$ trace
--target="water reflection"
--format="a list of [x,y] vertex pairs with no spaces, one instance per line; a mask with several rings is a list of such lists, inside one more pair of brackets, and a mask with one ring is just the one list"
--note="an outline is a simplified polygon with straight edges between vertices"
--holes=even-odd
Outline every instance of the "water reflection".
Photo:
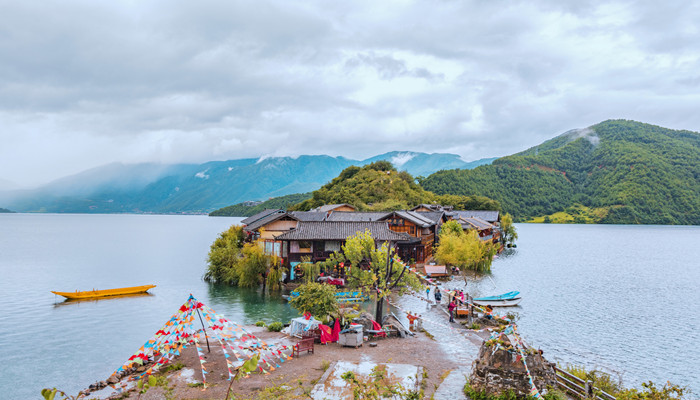
[[135,294],[130,294],[115,296],[109,296],[100,298],[78,299],[67,299],[60,301],[54,303],[54,307],[60,307],[64,306],[81,304],[90,303],[95,303],[99,302],[108,301],[122,300],[126,298],[142,298],[155,297],[155,295],[150,293],[137,293]]
[[[286,322],[295,317],[301,315],[298,311],[292,308],[282,296],[284,294],[288,294],[288,291],[264,291],[261,289],[255,289],[235,287],[221,284],[209,283],[207,287],[207,292],[212,308],[225,315],[234,314],[229,316],[229,319],[237,318],[237,322],[244,324],[251,324],[261,320],[268,322],[282,321]],[[227,311],[219,311],[219,309]]]

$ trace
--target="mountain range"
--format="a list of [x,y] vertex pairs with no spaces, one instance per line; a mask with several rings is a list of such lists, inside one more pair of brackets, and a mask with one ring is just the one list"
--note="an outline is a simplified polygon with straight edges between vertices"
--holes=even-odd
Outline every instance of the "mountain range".
[[458,155],[437,153],[433,154],[403,151],[394,151],[362,160],[354,160],[343,157],[333,157],[325,155],[308,155],[296,157],[268,157],[206,162],[202,164],[126,164],[114,163],[88,170],[78,174],[59,179],[36,189],[0,191],[0,206],[20,212],[115,213],[206,213],[219,208],[246,201],[264,200],[274,197],[316,190],[335,177],[344,169],[351,165],[362,166],[381,160],[389,161],[399,170],[406,171],[415,176],[427,176],[442,169],[469,168],[490,163],[495,159],[484,159],[466,163]]
[[438,171],[420,182],[424,188],[437,194],[477,195],[486,196],[501,203],[503,211],[511,213],[518,220],[548,221],[585,222],[631,224],[700,224],[700,133],[682,130],[673,130],[639,122],[623,120],[609,120],[584,129],[572,130],[525,151],[495,160],[492,164],[469,170],[458,169]]

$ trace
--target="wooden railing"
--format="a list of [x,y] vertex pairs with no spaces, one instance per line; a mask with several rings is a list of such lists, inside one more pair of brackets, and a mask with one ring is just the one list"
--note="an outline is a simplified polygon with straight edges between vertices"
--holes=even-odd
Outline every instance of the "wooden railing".
[[585,381],[565,371],[555,367],[555,370],[557,374],[557,382],[560,388],[570,395],[580,399],[612,400],[616,400],[615,397],[593,386],[592,381]]

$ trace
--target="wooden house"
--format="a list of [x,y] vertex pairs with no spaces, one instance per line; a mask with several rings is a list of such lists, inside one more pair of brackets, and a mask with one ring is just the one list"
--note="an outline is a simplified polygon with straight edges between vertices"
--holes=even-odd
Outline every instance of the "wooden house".
[[480,218],[476,217],[461,217],[455,221],[457,221],[462,225],[462,229],[466,231],[474,229],[478,232],[479,238],[483,241],[490,241],[494,243],[498,242],[500,238],[500,232],[496,226]]
[[438,213],[431,215],[419,212],[402,210],[392,212],[382,218],[389,223],[389,228],[395,232],[407,234],[412,239],[398,244],[398,253],[400,258],[406,262],[419,263],[423,263],[432,256],[437,234],[442,221],[442,214]]
[[390,246],[394,247],[410,238],[406,235],[390,230],[386,221],[361,221],[357,222],[333,221],[299,221],[295,229],[279,235],[275,239],[283,243],[282,247],[283,251],[281,256],[292,269],[301,262],[303,257],[309,257],[311,262],[322,261],[326,260],[333,252],[340,251],[348,238],[362,232],[369,231],[378,247],[384,242],[388,242]]

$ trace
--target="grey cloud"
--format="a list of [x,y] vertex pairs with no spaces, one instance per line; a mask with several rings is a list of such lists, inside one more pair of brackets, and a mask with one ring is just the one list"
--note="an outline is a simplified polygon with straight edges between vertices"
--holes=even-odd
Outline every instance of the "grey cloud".
[[363,53],[349,59],[345,62],[345,68],[352,69],[365,65],[375,69],[382,80],[391,80],[400,77],[414,77],[426,79],[432,81],[444,80],[444,74],[439,73],[435,74],[424,68],[418,68],[412,69],[406,66],[406,62],[391,56],[379,55],[372,53]]
[[700,130],[699,96],[694,93],[698,80],[698,6],[675,2],[660,4],[622,1],[566,2],[557,1],[525,2],[442,1],[333,3],[321,2],[293,3],[280,1],[171,3],[11,2],[0,0],[0,139],[7,145],[0,149],[0,178],[38,182],[112,161],[190,162],[269,155],[329,154],[360,158],[391,150],[452,151],[468,159],[505,155],[524,149],[572,128],[582,128],[609,118],[629,118],[671,127]]

